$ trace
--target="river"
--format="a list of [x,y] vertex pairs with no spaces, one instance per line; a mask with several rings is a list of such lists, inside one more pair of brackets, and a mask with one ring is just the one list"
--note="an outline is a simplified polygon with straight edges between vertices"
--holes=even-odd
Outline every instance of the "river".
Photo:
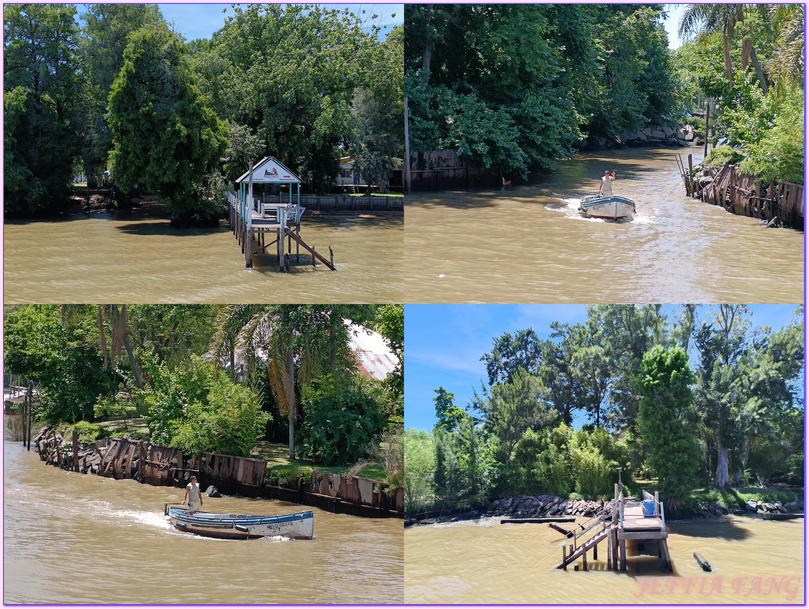
[[[657,557],[634,557],[628,541],[628,568],[626,574],[606,569],[606,542],[599,545],[599,561],[592,561],[592,552],[588,553],[588,571],[556,570],[562,559],[562,536],[544,524],[501,525],[498,518],[407,528],[405,532],[405,603],[546,604],[779,604],[804,602],[804,520],[776,522],[736,516],[720,522],[669,523],[668,547],[673,561],[673,573],[662,573]],[[693,557],[694,552],[700,552],[712,565],[713,572],[703,572]]]
[[[402,603],[403,597],[403,554],[402,521],[398,519],[371,519],[332,514],[315,509],[315,539],[310,541],[248,540],[214,540],[183,533],[171,527],[163,515],[163,503],[182,501],[182,489],[143,485],[131,480],[116,480],[64,471],[41,462],[36,452],[26,452],[18,442],[4,442],[4,604],[318,604]],[[223,497],[204,500],[208,511],[275,514],[297,511],[302,508],[286,502]]]
[[[228,228],[205,230],[172,230],[168,221],[102,214],[90,216],[80,215],[53,221],[9,222],[4,225],[4,277],[5,303],[81,303],[94,302],[163,303],[386,303],[403,301],[403,220],[399,218],[335,217],[303,219],[301,237],[327,257],[332,246],[337,272],[332,272],[320,263],[312,269],[310,255],[303,250],[299,265],[293,262],[291,274],[277,273],[277,256],[263,255],[255,257],[253,270],[246,270],[241,248]],[[274,254],[275,245],[267,248]]]
[[[702,149],[631,149],[576,155],[575,159],[560,161],[545,181],[506,189],[455,191],[419,194],[406,198],[405,257],[405,302],[420,303],[627,303],[802,303],[804,284],[804,233],[793,229],[766,229],[755,219],[731,215],[720,208],[687,197],[673,155],[693,152],[698,163]],[[612,192],[634,199],[638,208],[632,221],[613,222],[581,217],[577,210],[581,196],[597,192],[600,176],[608,169],[618,172]]]

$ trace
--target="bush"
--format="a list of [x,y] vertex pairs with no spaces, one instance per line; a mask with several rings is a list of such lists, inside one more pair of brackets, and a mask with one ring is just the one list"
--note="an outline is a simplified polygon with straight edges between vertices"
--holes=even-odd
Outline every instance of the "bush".
[[715,168],[719,168],[728,163],[735,164],[739,163],[744,159],[744,155],[730,146],[724,145],[712,149],[702,163],[703,167]]
[[150,359],[147,367],[155,386],[145,392],[144,402],[149,406],[149,423],[154,441],[195,454],[211,452],[241,456],[248,456],[256,441],[261,438],[270,415],[261,411],[261,398],[246,387],[232,382],[227,374],[197,356],[193,356],[189,368],[172,371],[157,365]]
[[386,423],[382,410],[384,396],[381,389],[357,377],[353,387],[341,379],[335,379],[329,374],[315,379],[302,390],[302,401],[306,410],[306,417],[301,432],[301,445],[305,454],[314,460],[329,465],[340,465],[355,462],[364,457],[370,444],[378,441]]
[[86,445],[93,444],[98,440],[109,435],[104,429],[97,425],[86,421],[81,421],[68,428],[65,432],[64,436],[66,440],[72,439],[73,430],[78,431],[78,440],[80,444]]

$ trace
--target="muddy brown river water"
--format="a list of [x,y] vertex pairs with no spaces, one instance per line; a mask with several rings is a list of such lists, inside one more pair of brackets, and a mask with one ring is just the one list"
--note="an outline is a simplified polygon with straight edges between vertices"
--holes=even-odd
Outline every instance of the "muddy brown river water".
[[[544,524],[500,525],[499,517],[448,524],[412,527],[405,530],[405,603],[544,604],[802,604],[804,600],[804,521],[800,520],[778,522],[734,517],[719,522],[669,523],[668,547],[673,561],[673,573],[662,573],[657,557],[637,556],[628,548],[628,573],[614,572],[606,569],[606,547],[600,548],[598,561],[591,560],[592,552],[588,554],[588,572],[556,570],[562,558],[561,535]],[[713,566],[713,572],[703,572],[693,557],[694,551],[703,554]]]
[[[804,281],[804,232],[790,229],[765,229],[758,220],[732,215],[717,207],[686,197],[673,155],[693,151],[698,162],[701,153],[696,149],[631,149],[580,155],[560,163],[546,181],[507,189],[457,191],[420,194],[407,198],[405,237],[405,298],[410,303],[626,303],[781,303],[802,301]],[[607,168],[617,170],[612,192],[635,199],[637,212],[631,221],[614,222],[582,218],[576,209],[582,196],[597,192],[599,178]]]
[[328,257],[328,246],[332,246],[337,272],[331,272],[321,264],[312,269],[310,256],[304,252],[290,274],[277,273],[277,256],[256,256],[253,270],[246,270],[240,246],[226,227],[215,230],[176,230],[169,227],[167,220],[82,215],[55,221],[11,222],[4,225],[4,271],[5,303],[92,303],[103,302],[162,303],[382,303],[403,302],[403,222],[401,218],[332,217],[304,220],[300,235]]
[[[315,539],[302,542],[267,538],[255,540],[219,540],[200,537],[173,529],[163,515],[163,503],[182,501],[182,489],[143,485],[131,480],[117,480],[68,472],[43,464],[36,453],[25,451],[17,441],[4,443],[4,604],[322,604],[401,603],[403,599],[403,527],[401,519],[370,519],[328,513],[315,509]],[[280,514],[300,510],[300,506],[283,502],[222,497],[205,499],[206,510],[228,513]]]

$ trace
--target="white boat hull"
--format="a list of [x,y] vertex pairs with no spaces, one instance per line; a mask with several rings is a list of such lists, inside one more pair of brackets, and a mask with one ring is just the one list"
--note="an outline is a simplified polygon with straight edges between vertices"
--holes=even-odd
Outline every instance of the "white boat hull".
[[313,512],[309,511],[277,516],[259,516],[220,514],[205,512],[197,512],[192,515],[185,508],[166,507],[165,512],[172,524],[179,530],[204,536],[229,539],[243,539],[279,536],[294,539],[312,539],[314,535],[313,526]]
[[584,215],[588,217],[617,220],[631,216],[635,210],[635,203],[630,199],[623,197],[616,196],[608,197],[602,197],[596,196],[585,197],[580,204],[579,211]]

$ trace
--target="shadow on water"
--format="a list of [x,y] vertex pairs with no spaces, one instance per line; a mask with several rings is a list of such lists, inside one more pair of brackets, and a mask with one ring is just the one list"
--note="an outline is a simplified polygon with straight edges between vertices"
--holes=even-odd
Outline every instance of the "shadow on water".
[[710,521],[712,522],[689,523],[684,522],[674,523],[670,523],[670,530],[675,533],[684,537],[721,539],[729,541],[743,541],[753,536],[745,522],[735,521]]
[[162,236],[172,236],[181,237],[206,235],[219,232],[225,232],[226,228],[220,225],[218,228],[196,228],[192,229],[171,227],[169,220],[145,220],[137,223],[125,224],[114,228],[126,234],[135,235]]

